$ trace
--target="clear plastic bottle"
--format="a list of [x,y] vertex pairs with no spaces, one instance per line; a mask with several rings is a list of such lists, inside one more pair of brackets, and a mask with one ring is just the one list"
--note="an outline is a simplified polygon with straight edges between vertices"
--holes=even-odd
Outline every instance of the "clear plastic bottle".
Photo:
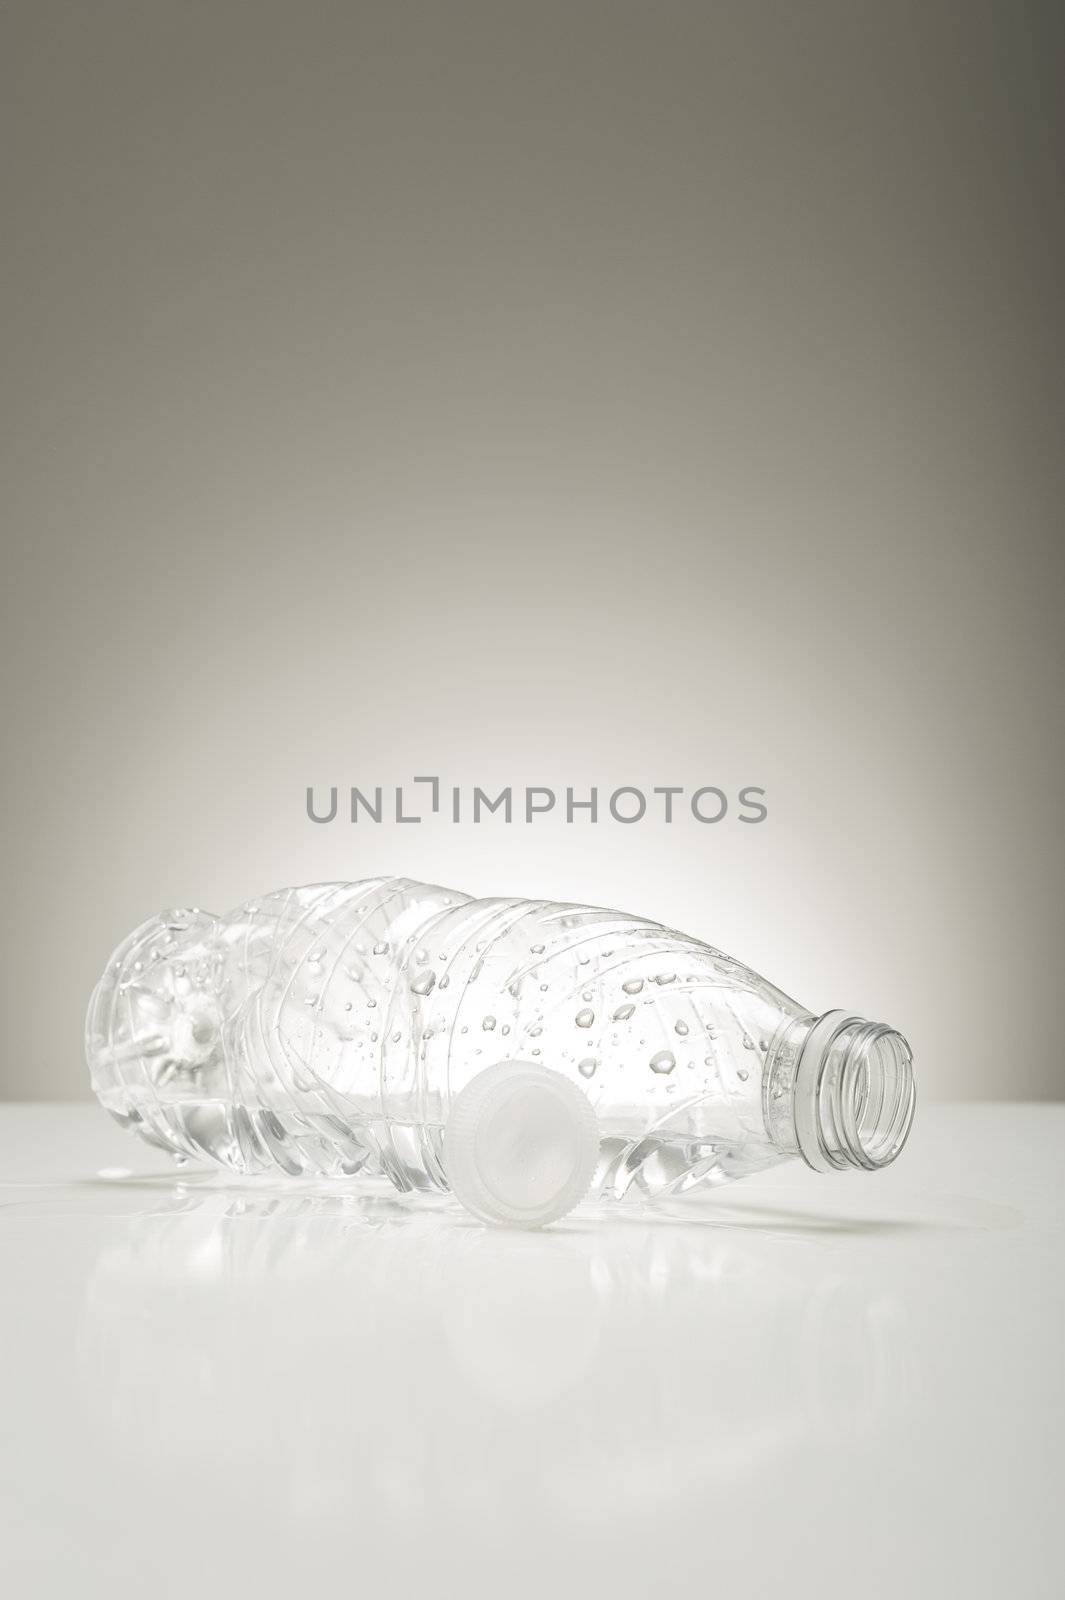
[[911,1053],[900,1033],[838,1011],[817,1017],[744,966],[706,944],[637,917],[597,908],[515,899],[474,900],[458,892],[391,878],[278,891],[220,918],[195,910],[164,913],[139,927],[116,951],[92,996],[87,1021],[87,1054],[96,1094],[117,1120],[178,1157],[211,1159],[242,1173],[282,1170],[291,1174],[386,1174],[400,1190],[469,1190],[456,1180],[460,1152],[455,1133],[449,1167],[445,1131],[456,1105],[481,1106],[487,1068],[509,1072],[517,1083],[562,1085],[560,1102],[594,1110],[591,1191],[604,1200],[661,1200],[711,1187],[798,1155],[819,1171],[882,1167],[895,1158],[907,1138],[915,1105]]

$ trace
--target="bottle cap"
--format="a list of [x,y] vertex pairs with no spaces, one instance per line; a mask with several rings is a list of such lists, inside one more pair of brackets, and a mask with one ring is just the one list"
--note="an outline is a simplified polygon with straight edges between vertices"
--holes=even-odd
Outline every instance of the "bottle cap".
[[451,1189],[466,1208],[482,1221],[534,1228],[561,1218],[576,1206],[590,1186],[600,1152],[596,1114],[585,1094],[562,1074],[531,1062],[502,1061],[477,1074],[456,1097],[445,1129],[444,1150],[446,1173]]

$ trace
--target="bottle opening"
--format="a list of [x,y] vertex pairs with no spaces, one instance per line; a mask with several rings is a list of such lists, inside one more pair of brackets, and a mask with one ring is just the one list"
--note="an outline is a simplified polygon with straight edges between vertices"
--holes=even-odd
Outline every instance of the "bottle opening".
[[905,1144],[912,1123],[916,1100],[910,1047],[901,1034],[891,1028],[838,1012],[827,1013],[813,1025],[803,1044],[797,1067],[794,1091],[795,1135],[799,1150],[808,1165],[821,1172],[855,1167],[873,1171],[893,1162]]

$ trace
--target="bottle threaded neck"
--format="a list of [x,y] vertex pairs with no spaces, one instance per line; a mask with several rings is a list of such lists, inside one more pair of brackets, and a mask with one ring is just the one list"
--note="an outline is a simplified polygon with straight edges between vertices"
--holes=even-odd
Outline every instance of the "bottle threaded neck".
[[783,1134],[781,1101],[790,1100],[788,1143],[815,1170],[826,1172],[855,1168],[874,1171],[893,1162],[905,1144],[913,1119],[916,1098],[910,1046],[900,1033],[888,1027],[835,1010],[811,1021],[801,1042],[792,1035],[779,1058],[780,1075],[772,1074],[770,1092],[774,1099],[770,1119]]

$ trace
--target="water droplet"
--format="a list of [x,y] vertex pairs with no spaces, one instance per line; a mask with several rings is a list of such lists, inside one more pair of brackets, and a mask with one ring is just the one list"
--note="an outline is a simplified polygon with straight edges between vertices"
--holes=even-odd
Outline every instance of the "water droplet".
[[587,1079],[592,1077],[596,1072],[598,1063],[596,1058],[590,1056],[581,1060],[578,1065],[578,1071],[582,1077]]
[[373,997],[368,998],[366,1003],[368,1009],[375,1009],[377,1002]]
[[349,1013],[353,1008],[352,1002],[348,1002],[344,1006],[344,1010]]
[[379,942],[374,944],[373,949],[373,954],[378,955],[382,955],[388,953],[388,946],[386,942]]
[[309,1006],[315,1006],[320,998],[317,992],[312,991],[307,993],[305,1003]]
[[542,943],[536,943],[530,946],[532,954],[542,954],[545,950],[545,945]]
[[483,970],[483,959],[479,958],[472,969],[470,975],[470,980],[474,981],[480,976]]
[[429,953],[427,949],[423,948],[419,948],[416,952],[415,959],[418,964],[425,964],[429,958]]
[[749,1073],[747,1069],[741,1068],[737,1072],[737,1076],[740,1081],[747,1081],[749,1077]]
[[308,959],[311,962],[318,963],[322,962],[324,953],[321,949],[316,949],[309,954]]
[[675,1032],[681,1036],[686,1036],[689,1032],[688,1025],[682,1020],[678,1020],[675,1024]]
[[652,1072],[662,1075],[670,1073],[674,1070],[676,1063],[673,1053],[668,1050],[661,1050],[652,1056],[649,1064]]
[[510,1026],[508,1024],[504,1024],[501,1029],[501,1033],[505,1035],[509,1034],[510,1030]]
[[743,1042],[743,1048],[749,1050],[754,1050],[754,1041],[747,1037],[744,1037]]
[[410,985],[412,992],[418,995],[425,996],[429,994],[435,985],[436,981],[436,974],[431,968],[416,977]]
[[577,1026],[581,1028],[589,1028],[594,1021],[594,1010],[589,1007],[585,1007],[576,1014],[575,1021]]
[[590,1002],[594,999],[593,991],[589,989],[582,991],[582,999],[586,1002]]
[[537,1057],[541,1056],[541,1051],[539,1048],[535,1048],[530,1052],[532,1056]]
[[590,958],[587,952],[582,951],[578,953],[577,960],[579,965],[588,965]]
[[464,1035],[468,1033],[468,1025],[463,1025],[460,1030],[460,1033]]
[[538,1025],[534,1025],[527,1030],[530,1037],[538,1037],[542,1035],[543,1028]]
[[401,1036],[401,1032],[398,1030],[392,1033],[391,1039],[394,1044],[400,1042]]
[[541,983],[539,987],[541,992],[547,992],[548,988],[548,983]]
[[625,981],[622,986],[624,993],[632,995],[637,994],[644,988],[644,980],[640,978],[636,978]]
[[624,1021],[630,1018],[634,1014],[635,1008],[634,1004],[624,1004],[613,1012],[613,1021]]
[[449,977],[446,973],[439,981],[438,987],[442,990],[448,988],[450,980]]
[[671,971],[657,974],[654,979],[655,983],[661,986],[667,985],[674,982],[676,977],[676,973]]
[[378,1033],[375,1031],[370,1033],[370,1039],[372,1043],[376,1043],[378,1040]]
[[765,1051],[768,1047],[768,1042],[765,1038],[758,1040],[759,1048],[760,1050]]
[[496,1026],[496,1018],[491,1015],[487,1015],[483,1018],[482,1025],[483,1031],[490,1032],[494,1030]]

